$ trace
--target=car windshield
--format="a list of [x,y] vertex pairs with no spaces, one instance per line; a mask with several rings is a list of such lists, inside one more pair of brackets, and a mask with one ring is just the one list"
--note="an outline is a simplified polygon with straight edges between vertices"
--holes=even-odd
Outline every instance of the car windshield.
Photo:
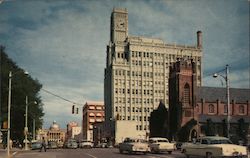
[[145,143],[146,141],[147,140],[139,139],[133,139],[127,138],[129,139],[125,139],[124,142],[138,142]]
[[168,142],[168,140],[158,140],[158,142]]
[[212,140],[211,139],[210,144],[231,144],[233,143],[229,140],[225,139],[220,139],[222,140]]

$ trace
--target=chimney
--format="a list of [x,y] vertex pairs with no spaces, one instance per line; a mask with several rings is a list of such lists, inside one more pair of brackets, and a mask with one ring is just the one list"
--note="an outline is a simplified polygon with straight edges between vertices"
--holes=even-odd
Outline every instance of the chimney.
[[197,31],[197,48],[202,48],[202,32],[201,31]]

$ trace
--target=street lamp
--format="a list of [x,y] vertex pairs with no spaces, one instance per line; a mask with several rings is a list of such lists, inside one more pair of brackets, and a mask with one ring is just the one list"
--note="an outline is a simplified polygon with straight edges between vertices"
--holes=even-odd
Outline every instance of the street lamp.
[[214,73],[213,76],[215,78],[219,76],[223,77],[225,79],[226,83],[226,87],[227,93],[226,91],[227,101],[227,137],[230,138],[229,132],[230,128],[230,101],[229,86],[229,67],[230,66],[226,65],[226,70],[225,68],[226,72],[226,76],[220,75],[222,74]]
[[[7,136],[7,157],[11,156],[10,155],[10,120],[11,114],[10,116],[11,110],[10,112],[11,108],[11,92],[12,76],[13,76],[17,73],[19,72],[17,72],[13,74],[12,75],[12,71],[9,71],[9,80],[8,95],[8,124],[7,131],[8,129]],[[25,73],[23,74],[28,75],[28,72],[26,71],[23,72]]]
[[24,130],[25,136],[25,150],[28,150],[27,140],[28,128],[28,105],[34,103],[32,104],[37,104],[37,102],[36,101],[29,103],[28,102],[28,96],[26,96],[26,103],[25,118],[25,126]]

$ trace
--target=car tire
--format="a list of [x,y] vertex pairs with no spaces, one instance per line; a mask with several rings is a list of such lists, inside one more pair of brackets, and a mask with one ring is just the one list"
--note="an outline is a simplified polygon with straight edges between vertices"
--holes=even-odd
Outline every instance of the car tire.
[[212,158],[212,153],[210,152],[206,152],[206,158]]
[[172,154],[172,151],[168,151],[168,154]]

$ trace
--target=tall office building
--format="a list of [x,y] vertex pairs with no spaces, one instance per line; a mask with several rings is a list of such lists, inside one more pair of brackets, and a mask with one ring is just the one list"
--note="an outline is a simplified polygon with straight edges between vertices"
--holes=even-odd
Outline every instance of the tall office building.
[[[162,39],[133,36],[128,34],[128,11],[125,9],[114,8],[111,15],[110,36],[110,40],[106,52],[106,64],[104,82],[105,119],[107,129],[109,129],[110,138],[116,142],[119,142],[117,136],[118,127],[122,129],[121,125],[117,126],[116,122],[123,121],[128,122],[128,127],[122,127],[129,129],[133,128],[139,133],[134,133],[134,135],[146,136],[149,129],[149,117],[151,112],[156,109],[161,101],[168,107],[169,99],[168,82],[169,84],[169,70],[170,64],[181,58],[192,59],[196,64],[196,75],[197,85],[201,87],[202,69],[202,35],[201,31],[197,31],[197,44],[191,46],[171,44],[166,44]],[[136,126],[129,126],[129,121]]]

